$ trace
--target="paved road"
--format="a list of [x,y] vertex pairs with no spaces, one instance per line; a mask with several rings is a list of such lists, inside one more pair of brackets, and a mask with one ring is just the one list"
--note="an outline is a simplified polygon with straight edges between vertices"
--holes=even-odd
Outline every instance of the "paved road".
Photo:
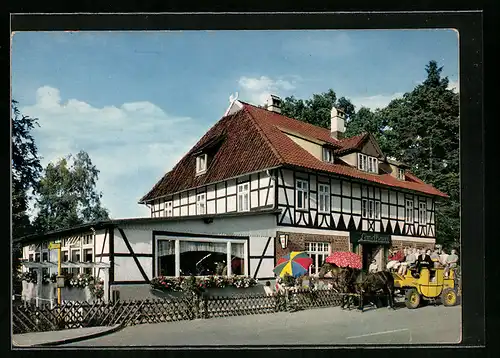
[[272,314],[232,317],[132,326],[107,336],[65,345],[65,347],[90,346],[183,346],[232,345],[275,345],[300,344],[304,345],[317,344],[422,344],[435,343],[448,344],[459,343],[461,339],[461,307],[426,306],[415,310],[400,308],[393,310],[383,308],[367,310],[363,313],[356,311],[342,311],[339,307],[306,310],[292,313],[283,312]]

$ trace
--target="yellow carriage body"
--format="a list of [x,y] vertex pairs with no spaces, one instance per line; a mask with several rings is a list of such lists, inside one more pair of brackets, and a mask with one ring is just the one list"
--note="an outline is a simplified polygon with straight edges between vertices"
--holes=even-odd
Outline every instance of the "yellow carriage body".
[[[422,268],[418,278],[414,278],[410,270],[407,270],[405,277],[393,272],[395,287],[408,293],[406,299],[412,301],[406,305],[410,308],[415,308],[419,306],[420,298],[427,299],[434,299],[440,297],[446,301],[446,305],[452,305],[456,304],[457,289],[455,282],[455,273],[453,269],[450,270],[449,277],[445,279],[444,272],[444,268]],[[433,278],[431,280],[431,273],[433,274]]]

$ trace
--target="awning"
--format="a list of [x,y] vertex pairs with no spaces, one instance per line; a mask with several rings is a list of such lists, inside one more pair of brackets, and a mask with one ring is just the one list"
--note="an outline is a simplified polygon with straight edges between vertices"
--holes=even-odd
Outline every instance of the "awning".
[[47,261],[43,262],[25,261],[21,262],[21,264],[28,268],[50,268],[57,267],[57,263]]
[[[63,268],[109,268],[111,264],[103,262],[74,262],[68,261],[62,263],[61,266]],[[47,261],[43,262],[24,261],[20,263],[27,268],[57,268],[57,263]]]

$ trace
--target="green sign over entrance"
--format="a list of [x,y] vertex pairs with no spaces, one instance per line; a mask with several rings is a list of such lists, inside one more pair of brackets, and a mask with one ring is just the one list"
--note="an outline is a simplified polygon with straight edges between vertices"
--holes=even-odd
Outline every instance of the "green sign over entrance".
[[391,243],[391,236],[389,235],[377,233],[369,232],[350,232],[350,239],[351,243],[356,244],[369,244],[390,245]]

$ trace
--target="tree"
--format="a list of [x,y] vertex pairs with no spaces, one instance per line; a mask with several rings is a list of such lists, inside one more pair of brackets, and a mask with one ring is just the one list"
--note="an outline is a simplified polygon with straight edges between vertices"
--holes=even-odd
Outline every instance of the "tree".
[[331,88],[328,91],[320,94],[313,94],[312,98],[307,100],[297,99],[293,96],[285,98],[282,105],[281,113],[286,116],[300,120],[318,126],[326,128],[330,128],[331,113],[332,107],[340,108],[344,110],[346,114],[346,119],[349,120],[355,113],[354,105],[350,101],[350,100],[343,97],[337,99],[336,93]]
[[28,214],[28,204],[31,197],[30,191],[36,193],[38,181],[42,168],[40,164],[40,159],[35,141],[32,135],[32,131],[38,123],[38,119],[21,114],[18,108],[18,101],[12,100],[11,104],[12,112],[11,117],[12,139],[12,229],[12,238],[20,237],[32,233],[33,229]]
[[[36,192],[38,179],[42,169],[35,141],[32,135],[32,131],[37,124],[38,119],[21,114],[17,101],[11,100],[11,123],[12,137],[11,141],[12,157],[11,167],[12,189],[12,238],[18,238],[33,233],[33,228],[28,213],[28,205],[30,198],[30,192]],[[22,256],[20,245],[13,244],[12,249],[12,257],[13,291],[20,294],[21,284],[17,277],[16,273],[20,267],[20,260]]]
[[458,94],[447,88],[449,81],[447,77],[441,77],[442,67],[438,67],[437,61],[430,61],[426,68],[427,76],[426,80],[411,92],[404,94],[403,98],[393,100],[390,104],[379,113],[383,120],[390,129],[383,131],[387,141],[386,153],[410,165],[413,172],[424,181],[431,184],[440,190],[448,194],[451,198],[439,202],[436,210],[437,232],[437,242],[449,247],[458,246],[460,234],[460,221],[459,216],[460,208],[459,169],[459,101]]
[[39,211],[34,222],[37,232],[43,232],[66,228],[90,222],[109,219],[108,211],[100,205],[102,194],[96,190],[96,184],[98,180],[99,171],[92,162],[88,154],[84,151],[80,151],[76,156],[69,155],[55,163],[49,163],[45,169],[39,185],[39,196],[37,200],[36,207]]

